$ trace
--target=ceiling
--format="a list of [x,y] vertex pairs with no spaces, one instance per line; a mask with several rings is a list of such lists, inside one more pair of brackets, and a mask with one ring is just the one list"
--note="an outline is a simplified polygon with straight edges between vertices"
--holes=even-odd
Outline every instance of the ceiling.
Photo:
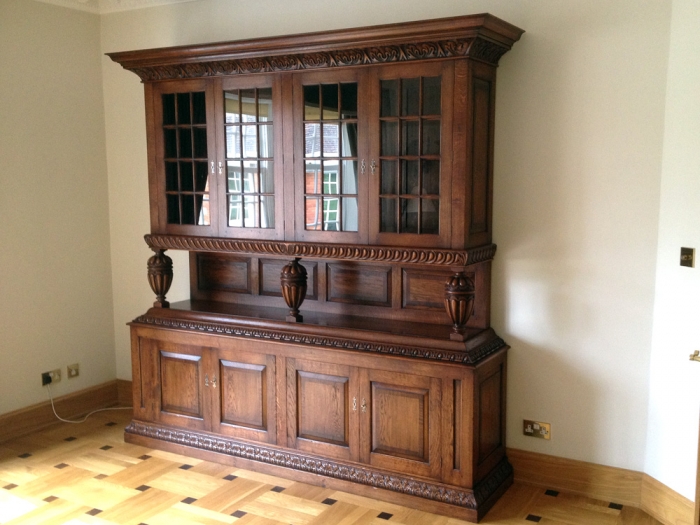
[[101,14],[145,8],[154,6],[179,3],[196,1],[198,0],[37,0],[41,2],[93,13],[97,14]]

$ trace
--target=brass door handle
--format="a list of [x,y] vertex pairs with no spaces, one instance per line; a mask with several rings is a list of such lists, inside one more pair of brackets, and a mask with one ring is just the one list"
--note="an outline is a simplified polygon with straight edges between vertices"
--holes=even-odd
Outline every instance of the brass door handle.
[[690,360],[692,361],[696,361],[700,362],[700,350],[695,350],[690,356]]

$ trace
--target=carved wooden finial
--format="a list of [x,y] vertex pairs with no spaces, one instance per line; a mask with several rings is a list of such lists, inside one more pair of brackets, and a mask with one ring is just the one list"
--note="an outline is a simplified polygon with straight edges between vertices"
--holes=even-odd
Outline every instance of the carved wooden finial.
[[285,318],[287,322],[303,322],[303,316],[299,313],[299,309],[305,298],[307,289],[307,271],[299,262],[301,258],[293,258],[295,259],[283,267],[281,274],[281,283],[282,293],[286,303],[290,309],[289,315]]
[[172,283],[173,277],[173,270],[172,259],[168,256],[164,254],[164,250],[155,250],[155,255],[149,258],[147,265],[148,269],[148,280],[151,287],[156,296],[156,301],[152,304],[156,307],[168,308],[170,306],[169,302],[164,299]]
[[449,278],[445,284],[445,308],[453,323],[453,327],[450,337],[451,340],[462,341],[466,340],[466,324],[473,310],[475,293],[474,281],[466,275],[462,269],[457,269],[452,277]]

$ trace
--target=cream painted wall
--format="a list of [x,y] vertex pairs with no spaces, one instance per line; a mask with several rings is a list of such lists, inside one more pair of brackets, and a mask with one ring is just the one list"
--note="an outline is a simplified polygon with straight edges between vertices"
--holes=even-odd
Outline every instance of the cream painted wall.
[[[395,0],[307,0],[301,3],[278,0],[204,1],[102,16],[102,52],[226,40],[466,14],[488,11],[528,31],[501,62],[497,98],[495,236],[499,248],[494,269],[494,327],[510,343],[507,445],[513,447],[636,470],[644,470],[649,396],[648,385],[651,347],[666,82],[671,10],[671,0],[445,0],[438,2]],[[144,312],[153,299],[145,279],[145,264],[149,254],[141,237],[149,230],[143,96],[138,78],[105,58],[103,62],[113,269],[117,377],[130,378],[128,330],[123,323]],[[552,441],[541,441],[523,437],[520,428],[523,417],[552,423]],[[170,300],[187,297],[187,261],[181,256],[175,263],[176,280]]]
[[700,5],[696,0],[674,0],[666,100],[666,109],[656,281],[656,296],[651,361],[649,420],[645,471],[691,500],[695,498],[695,486],[698,444],[698,420],[700,413],[700,363],[691,363],[687,358],[694,349],[700,349],[700,263],[694,268],[679,267],[680,247],[695,247],[700,256],[700,99],[697,94],[700,81]]
[[[47,393],[41,386],[40,373],[62,367],[63,380],[52,388],[56,396],[114,379],[115,373],[113,320],[110,265],[107,186],[100,50],[100,22],[97,16],[24,0],[0,0],[0,276],[0,349],[3,373],[0,383],[0,414],[47,400]],[[66,379],[66,365],[77,362],[81,365],[80,378]]]

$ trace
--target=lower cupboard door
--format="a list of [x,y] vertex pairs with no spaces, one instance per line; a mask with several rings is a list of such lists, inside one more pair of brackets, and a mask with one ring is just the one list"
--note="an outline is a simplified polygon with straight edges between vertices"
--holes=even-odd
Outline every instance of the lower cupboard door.
[[274,355],[240,352],[228,352],[220,349],[216,365],[218,387],[214,393],[212,431],[231,437],[275,444],[276,436],[276,412],[275,391],[276,361]]
[[287,359],[287,422],[288,446],[302,451],[343,460],[356,460],[358,456],[358,440],[359,436],[358,423],[359,406],[356,375],[357,369],[342,365],[298,359]]
[[439,479],[441,474],[440,441],[440,410],[441,384],[439,379],[423,376],[402,374],[377,370],[368,370],[367,399],[368,408],[367,421],[363,421],[363,460],[376,467],[397,471],[407,474]]

